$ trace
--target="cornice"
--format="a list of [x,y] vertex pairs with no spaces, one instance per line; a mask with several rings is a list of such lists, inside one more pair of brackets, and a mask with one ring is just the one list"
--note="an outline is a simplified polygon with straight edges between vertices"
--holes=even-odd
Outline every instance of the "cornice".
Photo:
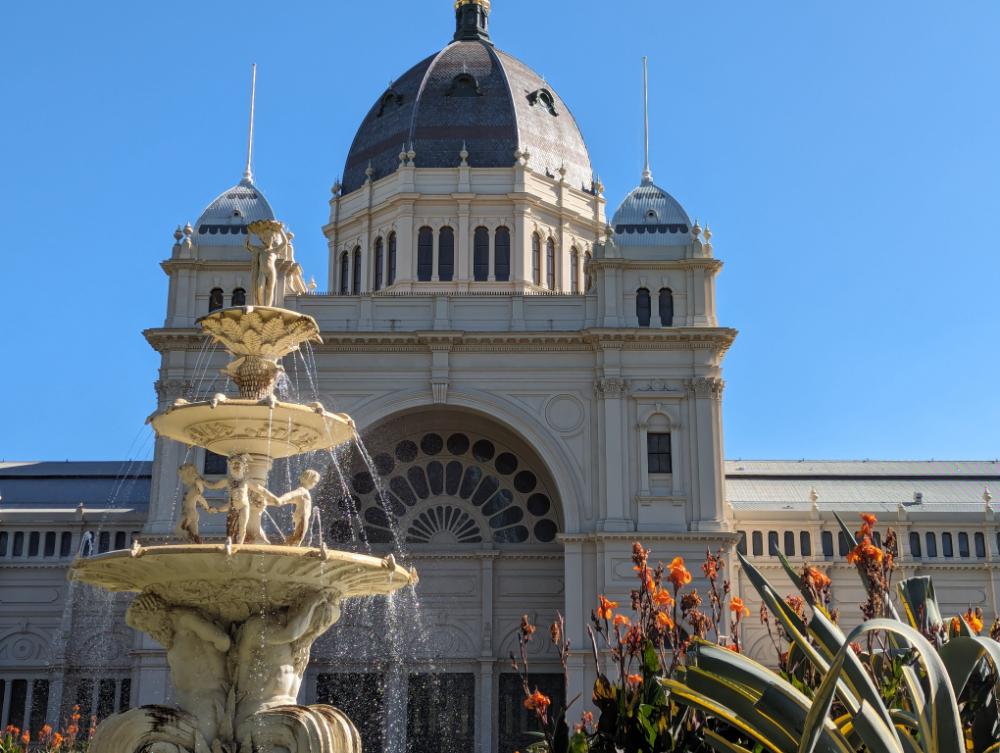
[[699,531],[667,532],[643,531],[631,531],[629,532],[593,532],[574,534],[561,534],[556,538],[563,543],[593,543],[611,541],[632,543],[640,540],[644,545],[652,541],[687,542],[701,542],[736,545],[741,536],[736,532],[729,532],[721,531],[717,532]]

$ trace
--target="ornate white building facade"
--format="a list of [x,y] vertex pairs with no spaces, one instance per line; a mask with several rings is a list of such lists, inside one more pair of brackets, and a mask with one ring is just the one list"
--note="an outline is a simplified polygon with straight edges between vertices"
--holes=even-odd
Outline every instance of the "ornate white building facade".
[[[314,653],[303,701],[332,700],[357,714],[369,750],[452,750],[506,753],[524,745],[525,717],[508,659],[522,613],[543,624],[563,612],[573,644],[569,693],[584,693],[594,677],[585,630],[599,592],[627,603],[632,581],[631,544],[640,539],[662,560],[678,555],[700,564],[705,551],[744,545],[769,576],[784,584],[775,551],[830,572],[847,623],[862,599],[858,577],[843,560],[834,511],[852,520],[870,510],[901,533],[901,574],[933,573],[943,605],[952,612],[981,604],[991,617],[1000,603],[1000,524],[986,489],[1000,480],[998,463],[724,462],[722,425],[723,359],[737,333],[716,320],[715,281],[722,268],[708,233],[646,172],[609,219],[584,141],[567,105],[542,77],[492,44],[488,1],[459,0],[454,41],[404,74],[379,97],[359,129],[322,230],[329,248],[328,293],[307,293],[293,254],[282,264],[282,305],[314,316],[325,342],[287,365],[290,386],[356,418],[371,456],[371,470],[358,452],[310,461],[327,472],[321,504],[328,539],[377,551],[402,548],[421,573],[418,612],[409,605],[352,609]],[[0,468],[0,724],[53,721],[73,702],[102,716],[126,705],[160,702],[169,694],[164,653],[121,622],[125,601],[66,586],[65,567],[81,547],[100,552],[172,534],[176,521],[179,465],[194,459],[209,475],[225,472],[225,459],[195,456],[177,443],[157,439],[153,464],[6,464]],[[144,335],[162,357],[156,389],[160,404],[225,390],[222,355],[207,349],[194,323],[212,309],[243,303],[249,280],[245,227],[254,219],[279,218],[248,171],[241,182],[217,197],[194,224],[179,230],[164,269],[170,281],[165,322]],[[533,662],[540,686],[556,695],[562,675],[550,647],[539,640]],[[752,619],[744,637],[751,652],[766,659],[770,641]],[[372,725],[373,708],[395,721]]]

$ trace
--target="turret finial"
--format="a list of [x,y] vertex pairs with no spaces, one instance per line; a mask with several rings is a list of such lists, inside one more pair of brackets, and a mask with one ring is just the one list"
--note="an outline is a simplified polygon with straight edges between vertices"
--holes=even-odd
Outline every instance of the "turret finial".
[[480,41],[491,43],[488,28],[488,23],[491,5],[490,0],[455,0],[456,30],[454,37],[454,41]]
[[252,158],[254,127],[255,105],[256,71],[256,65],[255,62],[252,66],[251,94],[250,103],[249,128],[246,166],[243,177],[243,181],[251,184],[253,180],[252,169]]

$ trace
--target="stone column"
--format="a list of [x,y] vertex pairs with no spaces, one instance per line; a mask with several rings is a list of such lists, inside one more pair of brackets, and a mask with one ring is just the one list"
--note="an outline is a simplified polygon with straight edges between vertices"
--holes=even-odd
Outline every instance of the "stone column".
[[471,268],[471,247],[470,238],[471,234],[470,221],[470,204],[466,201],[461,201],[458,208],[458,226],[456,230],[455,249],[457,256],[455,260],[455,274],[454,279],[464,281],[472,279]]
[[694,424],[692,428],[692,452],[698,459],[697,471],[691,480],[692,513],[691,520],[692,530],[715,531],[722,530],[724,526],[723,501],[724,496],[721,403],[724,381],[717,377],[700,377],[686,381],[689,398],[693,403]]
[[[604,501],[603,516],[598,525],[600,531],[632,531],[635,527],[629,513],[626,471],[629,465],[622,454],[629,445],[626,424],[626,407],[627,383],[618,376],[600,378],[595,384],[595,391],[598,401],[598,422],[599,454],[603,476],[601,490]],[[605,351],[606,358],[611,354]],[[621,355],[614,351],[615,356]]]

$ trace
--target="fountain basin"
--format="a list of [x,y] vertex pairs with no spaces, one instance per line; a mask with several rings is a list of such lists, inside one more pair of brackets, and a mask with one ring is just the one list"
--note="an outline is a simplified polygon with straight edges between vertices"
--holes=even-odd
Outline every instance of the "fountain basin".
[[347,414],[330,414],[317,403],[311,406],[275,401],[273,406],[266,402],[243,399],[226,399],[217,401],[179,402],[151,416],[149,420],[157,434],[190,445],[197,445],[223,456],[245,453],[276,458],[282,458],[338,446],[356,437],[355,423]]
[[277,359],[297,350],[302,343],[309,342],[323,343],[315,318],[308,315],[280,308],[260,306],[244,306],[221,309],[196,320],[202,329],[231,353],[238,356],[257,356]]
[[266,545],[227,546],[218,544],[157,546],[109,553],[75,561],[68,576],[73,580],[117,592],[150,592],[169,604],[197,610],[223,623],[242,622],[252,615],[292,606],[312,594],[334,591],[342,598],[390,594],[417,582],[416,573],[397,564],[392,560],[336,550]]

